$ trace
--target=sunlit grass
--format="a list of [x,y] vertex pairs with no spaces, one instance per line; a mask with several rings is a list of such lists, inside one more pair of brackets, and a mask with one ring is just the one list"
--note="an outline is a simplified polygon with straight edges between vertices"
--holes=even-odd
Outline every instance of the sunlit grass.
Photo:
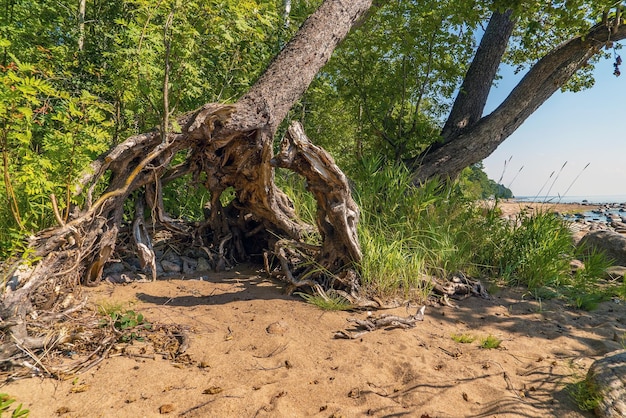
[[488,336],[480,339],[480,347],[486,349],[494,349],[499,348],[502,342],[502,340],[498,339],[498,338],[492,335]]
[[453,334],[451,337],[455,342],[464,344],[468,344],[474,342],[476,339],[476,337],[470,334],[464,334],[466,333],[462,334]]

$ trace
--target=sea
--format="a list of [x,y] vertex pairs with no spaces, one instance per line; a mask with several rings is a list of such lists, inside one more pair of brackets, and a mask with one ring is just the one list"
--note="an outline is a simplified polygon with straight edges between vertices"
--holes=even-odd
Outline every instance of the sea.
[[611,204],[626,203],[626,194],[620,195],[607,195],[585,196],[518,196],[513,199],[522,202],[535,202],[558,203],[578,203],[601,204]]
[[599,195],[595,196],[546,196],[540,197],[536,196],[532,197],[526,196],[516,197],[515,200],[521,202],[534,202],[559,203],[576,203],[600,205],[607,205],[599,210],[592,210],[586,211],[580,214],[571,214],[563,215],[563,218],[569,221],[584,220],[590,222],[596,222],[610,224],[616,219],[626,222],[626,195]]

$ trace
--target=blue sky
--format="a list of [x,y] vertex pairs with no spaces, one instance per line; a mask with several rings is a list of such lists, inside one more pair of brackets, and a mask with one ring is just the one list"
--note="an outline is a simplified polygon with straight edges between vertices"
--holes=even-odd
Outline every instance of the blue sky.
[[[547,183],[540,195],[544,197],[556,177],[549,195],[586,196],[626,195],[626,63],[621,68],[623,74],[619,77],[613,76],[613,60],[601,60],[594,71],[596,82],[593,88],[577,93],[557,92],[525,121],[523,125],[499,146],[495,152],[484,161],[485,170],[489,177],[497,181],[502,177],[501,183],[511,188],[516,196],[537,196],[543,185]],[[515,75],[509,67],[501,70],[502,78],[491,92],[486,111],[490,112],[501,102],[520,79],[522,75]],[[557,178],[557,174],[565,162],[567,163]],[[511,159],[504,171],[504,163]],[[557,172],[550,178],[552,171]]]

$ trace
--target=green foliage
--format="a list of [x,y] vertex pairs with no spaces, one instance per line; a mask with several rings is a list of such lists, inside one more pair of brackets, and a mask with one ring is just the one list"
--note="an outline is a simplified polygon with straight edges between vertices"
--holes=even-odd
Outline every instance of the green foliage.
[[280,169],[276,171],[275,181],[277,186],[293,201],[298,203],[295,206],[296,214],[300,219],[312,225],[316,224],[317,203],[313,195],[306,190],[306,181],[301,176],[289,171]]
[[[0,393],[0,418],[6,413],[8,413],[12,405],[16,400],[6,393]],[[29,416],[30,412],[28,409],[23,409],[22,404],[19,404],[14,410],[10,412],[10,418],[18,418],[22,417],[25,418]]]
[[99,308],[101,314],[105,315],[107,318],[101,320],[101,326],[112,326],[119,334],[119,341],[124,342],[129,342],[133,340],[143,340],[142,331],[150,330],[152,328],[152,324],[146,321],[144,315],[133,310],[123,310],[121,306],[117,305],[104,306],[104,305]]
[[602,252],[593,252],[588,254],[580,254],[579,258],[583,261],[585,267],[576,271],[570,282],[564,287],[563,292],[565,296],[576,308],[590,311],[596,309],[601,302],[609,300],[613,294],[617,293],[617,286],[613,286],[604,283],[603,277],[607,268],[611,266],[610,260]]
[[330,311],[344,311],[352,309],[353,305],[347,300],[341,296],[337,294],[332,293],[324,294],[314,294],[314,295],[297,292],[296,294],[302,297],[306,302],[314,305],[318,307],[323,310]]
[[476,337],[470,334],[453,334],[451,337],[454,341],[458,343],[467,344],[471,343],[475,341]]
[[473,197],[477,199],[498,198],[508,199],[513,197],[512,191],[506,187],[500,184],[498,184],[493,180],[488,178],[486,173],[483,170],[483,163],[478,163],[466,168],[462,171],[459,180],[459,185],[465,195]]
[[593,411],[599,404],[602,400],[602,397],[595,385],[587,379],[583,380],[566,386],[566,390],[579,409],[583,411]]
[[[307,131],[320,133],[316,136],[322,145],[331,144],[338,148],[337,139],[348,133],[346,141],[341,144],[352,156],[382,155],[386,160],[398,162],[406,158],[414,157],[439,138],[438,121],[448,107],[447,99],[453,95],[473,53],[474,30],[486,11],[474,2],[442,1],[419,2],[385,2],[378,6],[365,22],[342,43],[306,97],[306,110],[311,113],[305,120]],[[323,114],[325,109],[341,109],[340,113]]]
[[[516,15],[519,19],[505,62],[514,66],[520,71],[524,69],[549,52],[566,39],[583,34],[590,28],[601,21],[603,12],[609,11],[620,3],[612,1],[569,0],[546,3],[537,1],[519,2],[515,5]],[[565,90],[577,91],[591,87],[594,83],[591,73],[594,63],[600,59],[601,55],[592,59],[587,67],[577,73],[565,86]]]
[[521,213],[516,222],[501,238],[500,242],[493,242],[498,248],[495,262],[506,279],[512,284],[523,284],[532,289],[548,285],[555,286],[560,286],[567,281],[570,270],[569,264],[571,260],[574,249],[571,233],[564,221],[550,213],[538,213],[531,216]]
[[426,298],[433,286],[428,278],[430,274],[441,276],[460,270],[469,271],[473,270],[473,248],[469,239],[468,231],[474,211],[473,206],[452,186],[446,186],[435,180],[416,188],[412,183],[410,173],[405,167],[365,158],[361,163],[361,169],[356,178],[355,198],[362,211],[359,232],[364,257],[360,265],[364,283],[373,293],[392,294],[401,291],[408,297]]
[[626,280],[623,280],[621,284],[622,285],[618,285],[615,290],[616,295],[622,299],[622,300],[626,301]]
[[[4,258],[16,250],[22,237],[34,231],[46,228],[54,223],[50,195],[56,195],[62,217],[66,219],[71,206],[83,203],[73,195],[75,179],[92,159],[128,136],[151,129],[156,125],[168,130],[176,130],[175,124],[163,125],[169,118],[210,101],[229,100],[244,93],[279,49],[281,40],[286,35],[280,21],[279,4],[250,0],[241,1],[215,0],[204,2],[169,0],[156,3],[143,0],[87,4],[84,31],[79,30],[73,1],[61,0],[57,2],[5,2],[0,18],[0,172],[2,178],[0,216],[0,257]],[[200,219],[207,194],[206,190],[193,191],[182,178],[164,187],[164,201],[187,203],[181,209],[170,203],[168,209],[176,216]],[[312,5],[294,6],[293,24],[300,23]],[[79,39],[85,47],[78,50]]]
[[97,155],[105,151],[110,143],[109,120],[111,107],[86,91],[74,95],[54,88],[55,76],[41,71],[34,65],[17,61],[5,67],[0,67],[0,149],[2,160],[0,170],[3,182],[0,192],[0,200],[9,203],[0,209],[0,230],[1,256],[7,256],[23,235],[29,231],[39,230],[51,225],[54,219],[50,202],[50,195],[60,196],[60,210],[67,216],[70,206],[78,202],[73,196],[74,179]]
[[492,335],[488,336],[480,339],[480,347],[486,349],[494,349],[499,348],[502,342],[503,341]]

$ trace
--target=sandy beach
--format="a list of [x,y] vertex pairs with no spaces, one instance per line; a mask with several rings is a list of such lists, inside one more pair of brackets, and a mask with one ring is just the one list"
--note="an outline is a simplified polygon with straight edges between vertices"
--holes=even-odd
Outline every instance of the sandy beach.
[[[10,394],[31,411],[31,417],[155,417],[160,416],[197,417],[393,417],[592,417],[590,413],[578,410],[568,394],[568,384],[581,381],[593,359],[623,346],[626,335],[626,304],[606,301],[594,312],[583,312],[556,300],[535,301],[522,289],[501,288],[494,282],[488,284],[492,299],[470,298],[455,302],[459,307],[427,306],[424,321],[409,329],[380,329],[355,340],[334,339],[337,331],[355,329],[350,319],[366,319],[368,312],[325,312],[295,296],[285,296],[281,284],[249,270],[239,270],[208,280],[166,280],[125,285],[103,284],[87,292],[93,304],[116,303],[144,314],[152,324],[171,324],[188,331],[189,347],[183,355],[175,355],[177,347],[157,350],[150,340],[119,344],[104,361],[85,373],[59,381],[35,377],[5,383],[0,391]],[[414,315],[418,306],[408,306],[372,314]],[[497,349],[481,348],[481,340],[491,336],[502,342]],[[453,338],[464,334],[475,340],[462,344]]]
[[[582,213],[588,211],[597,210],[603,206],[598,204],[576,203],[550,203],[530,202],[516,201],[513,199],[507,200],[498,201],[498,206],[502,212],[503,216],[512,216],[523,211],[530,213],[545,212],[556,212],[562,214],[567,214]],[[487,202],[493,206],[494,202]]]

